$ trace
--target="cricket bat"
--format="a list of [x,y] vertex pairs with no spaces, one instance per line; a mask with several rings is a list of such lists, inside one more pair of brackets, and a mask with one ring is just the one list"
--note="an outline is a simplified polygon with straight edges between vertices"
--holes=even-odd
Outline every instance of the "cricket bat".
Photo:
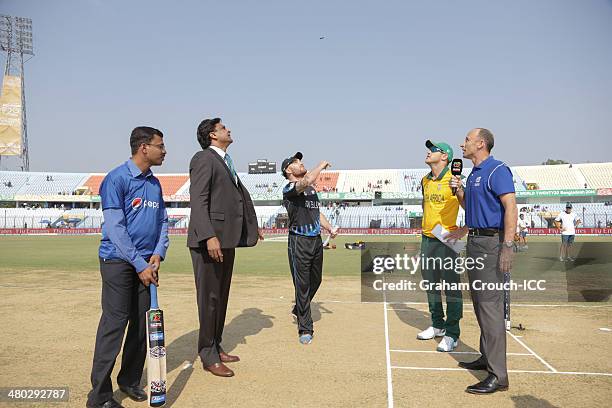
[[149,387],[149,407],[160,407],[165,405],[166,401],[166,355],[163,311],[158,307],[157,288],[152,282],[149,286],[151,297],[150,309],[146,312],[147,342],[147,380]]
[[[323,247],[327,246],[327,245],[329,242],[332,234],[330,233],[327,237],[323,243]],[[339,227],[337,226],[333,226],[332,228],[332,232],[334,233],[338,231]]]
[[[511,328],[510,311],[510,291],[508,290],[504,290],[504,313],[505,329],[509,332]],[[505,274],[504,272],[504,283],[510,283],[511,277],[510,272],[506,272]]]

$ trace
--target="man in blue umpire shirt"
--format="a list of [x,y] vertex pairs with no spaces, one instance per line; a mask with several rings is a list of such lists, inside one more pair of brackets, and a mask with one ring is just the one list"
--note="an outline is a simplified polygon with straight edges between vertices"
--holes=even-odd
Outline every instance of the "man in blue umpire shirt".
[[489,374],[484,380],[474,385],[467,387],[466,391],[473,394],[487,394],[505,390],[509,386],[506,359],[506,338],[504,316],[504,289],[482,289],[482,284],[502,284],[504,280],[504,273],[508,273],[512,266],[514,236],[517,222],[517,208],[512,173],[506,164],[495,159],[490,153],[494,145],[494,136],[488,129],[477,128],[470,131],[461,146],[464,158],[470,159],[473,163],[473,169],[467,180],[464,189],[458,176],[453,176],[450,182],[451,187],[457,188],[457,198],[465,210],[466,226],[451,232],[446,236],[453,241],[468,235],[467,258],[481,259],[482,263],[474,262],[471,268],[467,268],[473,305],[480,329],[480,349],[481,357],[475,361],[458,363],[460,367],[472,370],[487,370]]
[[162,131],[149,127],[136,127],[130,136],[131,158],[107,174],[100,187],[100,193],[104,219],[99,255],[102,284],[102,314],[97,331],[91,376],[92,389],[88,396],[87,407],[117,408],[122,406],[113,398],[111,375],[116,358],[121,350],[125,329],[127,329],[120,371],[117,378],[118,387],[132,400],[145,401],[148,397],[140,385],[146,356],[146,333],[145,314],[150,306],[149,284],[158,285],[158,275],[161,262],[164,258],[169,244],[167,218],[160,181],[151,173],[151,167],[161,165],[166,153]]

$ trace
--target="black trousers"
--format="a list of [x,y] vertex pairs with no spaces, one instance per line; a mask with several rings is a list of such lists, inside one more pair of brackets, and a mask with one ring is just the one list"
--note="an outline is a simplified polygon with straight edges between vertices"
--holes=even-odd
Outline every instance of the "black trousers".
[[219,353],[223,351],[221,344],[228,302],[235,255],[235,249],[222,249],[224,259],[222,263],[215,262],[209,255],[205,248],[190,248],[195,279],[200,328],[198,342],[198,353],[204,365],[209,366],[216,363],[221,363]]
[[142,284],[133,266],[127,262],[118,259],[108,260],[100,259],[100,269],[102,280],[102,292],[101,297],[102,313],[97,332],[91,377],[92,389],[88,396],[88,404],[99,404],[111,399],[113,395],[112,383],[110,377],[117,357],[121,349],[123,338],[127,326],[127,334],[123,348],[121,368],[117,378],[118,386],[134,386],[139,385],[143,371],[146,355],[146,328],[145,315],[150,306],[150,293],[148,288]]
[[312,334],[314,332],[311,311],[311,302],[320,286],[322,279],[323,253],[323,246],[320,236],[313,237],[309,237],[293,234],[289,234],[288,245],[288,256],[291,273],[295,290],[295,304],[294,313],[297,317],[299,334],[308,333]]

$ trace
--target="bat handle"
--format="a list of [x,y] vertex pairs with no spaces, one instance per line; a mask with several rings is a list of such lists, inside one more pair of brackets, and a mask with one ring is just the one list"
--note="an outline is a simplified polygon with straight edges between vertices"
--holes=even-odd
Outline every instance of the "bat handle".
[[153,309],[159,309],[157,294],[157,288],[152,282],[149,286],[151,299],[150,308]]

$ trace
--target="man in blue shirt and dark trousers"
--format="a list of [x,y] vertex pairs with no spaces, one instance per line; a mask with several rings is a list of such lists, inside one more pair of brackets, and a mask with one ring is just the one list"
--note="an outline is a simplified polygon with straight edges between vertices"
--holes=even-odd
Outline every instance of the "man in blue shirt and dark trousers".
[[494,145],[494,136],[488,129],[477,128],[470,131],[461,146],[464,158],[471,159],[474,166],[464,189],[458,176],[453,176],[450,182],[451,187],[456,188],[457,199],[465,209],[466,219],[466,226],[451,232],[446,236],[450,239],[459,239],[468,234],[467,259],[481,260],[483,267],[477,262],[470,268],[466,267],[470,283],[470,291],[475,312],[480,329],[480,347],[481,357],[475,361],[467,363],[463,362],[459,363],[460,367],[472,370],[487,370],[489,374],[484,380],[474,385],[467,387],[466,391],[473,394],[487,394],[505,390],[509,386],[506,359],[506,338],[504,316],[504,289],[482,289],[483,284],[501,285],[504,281],[504,274],[511,270],[512,265],[514,237],[518,214],[512,174],[508,166],[504,163],[495,159],[490,153]]
[[149,127],[137,127],[132,132],[130,139],[132,157],[106,175],[100,187],[100,193],[104,218],[99,256],[102,281],[102,313],[97,332],[91,377],[92,389],[88,396],[87,407],[115,408],[121,406],[113,397],[111,374],[117,357],[120,351],[126,327],[127,334],[123,348],[121,367],[117,380],[120,390],[136,401],[146,401],[148,396],[140,386],[146,355],[146,333],[145,314],[150,305],[149,284],[158,285],[158,274],[161,262],[165,257],[169,243],[167,217],[160,183],[149,168],[161,165],[166,154],[162,131]]

